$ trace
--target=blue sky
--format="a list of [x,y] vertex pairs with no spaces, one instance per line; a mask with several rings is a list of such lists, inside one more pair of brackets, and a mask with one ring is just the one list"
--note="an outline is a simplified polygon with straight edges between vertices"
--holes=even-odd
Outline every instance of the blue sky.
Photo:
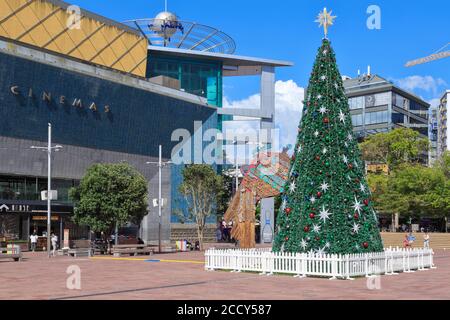
[[[314,21],[318,13],[325,6],[338,16],[334,27],[331,28],[329,36],[336,52],[341,73],[355,77],[358,69],[365,71],[369,63],[372,67],[372,72],[401,83],[428,101],[440,96],[444,89],[450,88],[450,58],[410,68],[403,67],[406,61],[431,54],[450,41],[450,35],[448,31],[448,12],[450,12],[450,0],[411,1],[389,0],[327,0],[281,0],[277,1],[261,0],[229,0],[223,1],[201,0],[169,0],[169,9],[185,20],[193,21],[217,27],[234,38],[237,44],[237,54],[293,61],[295,67],[279,69],[277,73],[277,80],[292,80],[300,87],[306,87],[316,52],[322,38],[322,32]],[[72,0],[71,3],[118,21],[136,18],[152,17],[164,9],[164,0]],[[243,78],[238,80],[228,80],[225,87],[227,98],[231,100],[241,100],[259,91],[256,79]],[[366,26],[366,21],[369,16],[366,12],[369,5],[378,5],[381,10],[381,30],[369,30]]]

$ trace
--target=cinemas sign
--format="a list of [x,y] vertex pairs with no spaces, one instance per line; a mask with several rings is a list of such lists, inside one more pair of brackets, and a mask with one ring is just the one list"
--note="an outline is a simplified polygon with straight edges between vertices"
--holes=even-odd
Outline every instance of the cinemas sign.
[[[112,112],[110,105],[98,106],[95,102],[91,101],[86,102],[79,98],[69,98],[63,95],[56,96],[52,96],[52,93],[48,91],[41,91],[38,96],[45,102],[50,103],[54,101],[59,104],[63,106],[69,105],[73,107],[82,109],[82,108],[86,107],[94,112],[102,111],[106,113]],[[16,96],[20,96],[22,93],[20,86],[14,85],[10,87],[11,93]],[[35,97],[35,92],[34,94],[33,88],[29,88],[27,94],[28,98],[32,98]]]

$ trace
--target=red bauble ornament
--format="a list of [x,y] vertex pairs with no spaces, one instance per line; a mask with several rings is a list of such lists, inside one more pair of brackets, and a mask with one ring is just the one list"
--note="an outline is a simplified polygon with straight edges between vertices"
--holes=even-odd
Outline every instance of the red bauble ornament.
[[312,219],[316,218],[315,217],[315,214],[314,213],[310,213],[309,217]]
[[354,214],[354,219],[357,219],[355,220],[359,219],[359,214],[357,213]]
[[315,237],[315,240],[318,241],[321,239],[319,237]]
[[365,242],[361,245],[366,249],[367,249],[369,245],[367,242]]
[[310,230],[309,226],[305,226],[304,229],[305,232],[309,232]]
[[291,213],[292,209],[288,207],[288,208],[285,209],[285,213],[288,215]]
[[353,168],[353,165],[352,164],[348,164],[348,168],[351,169]]
[[324,123],[329,123],[329,118],[327,117],[326,116],[323,120]]
[[369,205],[369,201],[370,200],[366,199],[362,202],[367,206]]
[[316,156],[316,160],[319,161],[320,160],[320,156]]
[[289,239],[290,238],[286,236],[285,239],[285,241],[288,241]]
[[322,195],[322,194],[319,190],[319,192],[317,192],[317,196],[319,199]]

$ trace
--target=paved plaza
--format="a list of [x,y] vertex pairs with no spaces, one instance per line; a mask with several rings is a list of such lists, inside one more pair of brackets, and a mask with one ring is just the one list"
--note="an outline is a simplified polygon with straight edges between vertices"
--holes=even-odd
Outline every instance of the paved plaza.
[[[234,273],[218,271],[208,272],[204,270],[203,253],[195,252],[155,255],[148,257],[116,258],[110,257],[79,258],[59,257],[48,259],[44,253],[25,253],[23,262],[16,262],[0,260],[0,299],[97,299],[122,300],[126,299],[205,300],[215,299],[226,300],[245,300],[256,299],[260,300],[345,299],[450,299],[450,251],[436,251],[435,260],[438,269],[405,273],[394,276],[381,276],[380,283],[381,289],[369,290],[367,278],[360,278],[353,281],[310,278],[301,279],[290,276],[264,276],[248,273]],[[81,271],[81,290],[71,290],[67,288],[66,283],[69,276],[66,272],[71,265],[77,265]],[[378,287],[373,280],[369,287]]]

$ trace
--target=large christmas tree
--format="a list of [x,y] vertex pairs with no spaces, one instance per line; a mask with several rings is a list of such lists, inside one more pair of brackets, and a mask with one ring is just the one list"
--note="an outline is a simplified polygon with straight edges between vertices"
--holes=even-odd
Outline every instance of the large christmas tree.
[[371,195],[364,173],[364,165],[358,145],[353,133],[352,123],[347,99],[344,92],[343,82],[337,66],[335,56],[329,40],[325,38],[317,54],[304,102],[303,116],[299,127],[297,141],[290,169],[289,178],[282,196],[283,200],[277,220],[277,233],[273,247],[274,251],[328,253],[358,253],[383,251],[383,246],[377,224],[378,220],[371,201]]

